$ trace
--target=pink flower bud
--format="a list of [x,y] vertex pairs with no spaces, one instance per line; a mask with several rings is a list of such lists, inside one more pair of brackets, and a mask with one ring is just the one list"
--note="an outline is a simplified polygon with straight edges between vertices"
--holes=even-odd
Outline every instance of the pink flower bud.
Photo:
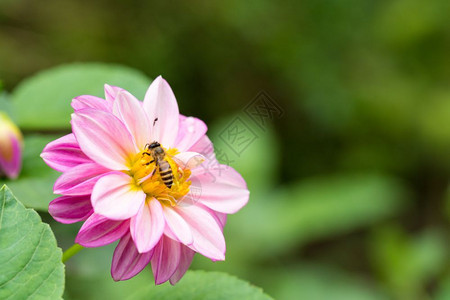
[[17,177],[21,169],[22,152],[23,144],[23,138],[21,133],[17,126],[13,123],[5,113],[0,112],[0,176],[5,176],[9,178],[13,179]]

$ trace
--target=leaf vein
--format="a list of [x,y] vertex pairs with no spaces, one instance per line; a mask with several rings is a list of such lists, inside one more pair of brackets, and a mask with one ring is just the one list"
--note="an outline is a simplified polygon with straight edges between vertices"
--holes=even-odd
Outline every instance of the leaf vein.
[[[33,253],[30,257],[26,265],[17,273],[11,278],[7,281],[5,282],[1,285],[0,286],[1,287],[5,286],[5,285],[13,280],[26,269],[34,257],[42,241],[42,239],[44,232],[44,227],[41,231],[41,233],[40,238],[38,243],[34,249]],[[14,292],[13,296],[15,294]]]

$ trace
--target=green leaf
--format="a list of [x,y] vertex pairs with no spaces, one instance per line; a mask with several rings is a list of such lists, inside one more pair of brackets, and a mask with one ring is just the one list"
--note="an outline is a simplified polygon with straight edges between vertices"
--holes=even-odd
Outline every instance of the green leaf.
[[[320,300],[324,299],[343,300],[368,300],[389,299],[384,291],[372,282],[365,276],[354,271],[352,273],[329,264],[302,261],[302,262],[291,264],[282,268],[275,268],[271,270],[271,276],[265,279],[264,285],[274,298],[279,299],[295,299]],[[260,270],[263,272],[267,270]]]
[[53,186],[59,174],[46,165],[40,156],[41,153],[46,144],[61,136],[51,135],[27,135],[24,140],[25,142],[25,146],[23,156],[23,168],[18,178],[14,180],[0,180],[0,185],[7,184],[9,187],[21,201],[25,206],[33,208],[37,210],[47,211],[49,202],[57,197],[53,193]]
[[174,286],[172,286],[168,283],[158,286],[150,284],[130,297],[130,299],[168,299],[173,300],[180,299],[184,300],[197,299],[213,299],[217,300],[240,299],[252,300],[267,299],[272,299],[261,291],[262,290],[242,280],[224,273],[199,271],[188,271],[181,281]]
[[304,180],[268,195],[264,198],[252,198],[246,208],[234,216],[232,221],[227,224],[227,230],[235,235],[235,241],[247,240],[245,244],[231,240],[228,248],[240,247],[243,253],[253,253],[249,259],[255,259],[258,255],[269,256],[274,253],[286,251],[292,247],[296,247],[318,239],[346,233],[356,229],[371,225],[396,214],[405,206],[408,194],[403,184],[394,178],[387,177],[374,174],[342,174],[337,176],[321,177]]
[[64,287],[64,266],[61,261],[62,255],[61,249],[57,247],[55,238],[49,226],[41,222],[39,215],[33,209],[26,209],[13,195],[7,187],[3,186],[0,190],[0,263],[1,267],[0,278],[0,299],[54,299],[61,298]]
[[13,91],[12,95],[13,109],[19,125],[22,129],[42,130],[57,129],[65,129],[70,128],[70,114],[73,112],[70,104],[73,98],[80,95],[92,95],[104,98],[103,84],[119,86],[126,89],[138,98],[142,98],[150,83],[150,79],[140,72],[132,69],[121,66],[96,63],[80,63],[76,64],[64,65],[55,68],[43,71],[24,81]]

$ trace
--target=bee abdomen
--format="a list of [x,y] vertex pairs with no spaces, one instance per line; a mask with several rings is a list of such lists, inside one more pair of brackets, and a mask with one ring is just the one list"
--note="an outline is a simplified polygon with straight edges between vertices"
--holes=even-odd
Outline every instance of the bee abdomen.
[[161,178],[164,184],[170,189],[173,183],[173,174],[170,166],[168,162],[164,161],[161,161],[159,164],[159,170]]

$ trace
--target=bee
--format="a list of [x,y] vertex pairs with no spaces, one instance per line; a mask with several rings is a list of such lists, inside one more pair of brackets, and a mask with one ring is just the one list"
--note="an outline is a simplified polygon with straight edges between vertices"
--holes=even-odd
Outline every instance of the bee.
[[146,145],[144,150],[143,155],[147,155],[152,156],[153,160],[147,163],[147,165],[155,162],[155,164],[163,182],[170,190],[173,184],[173,172],[171,167],[169,163],[166,158],[166,154],[164,150],[158,142],[155,141],[150,144]]

